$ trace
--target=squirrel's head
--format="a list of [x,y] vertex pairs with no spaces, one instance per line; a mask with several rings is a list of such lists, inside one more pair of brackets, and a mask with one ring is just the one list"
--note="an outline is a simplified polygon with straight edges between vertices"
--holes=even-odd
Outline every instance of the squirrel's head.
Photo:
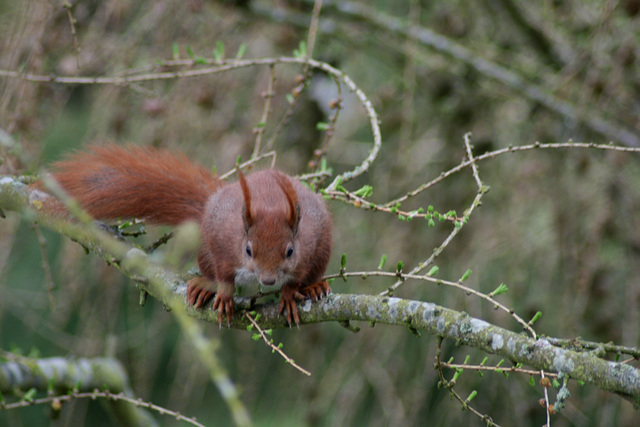
[[294,277],[294,273],[297,263],[297,235],[300,218],[300,210],[297,200],[297,195],[289,178],[279,172],[273,171],[267,181],[262,181],[263,185],[253,195],[242,172],[238,170],[239,180],[244,199],[243,216],[245,235],[243,242],[243,249],[244,265],[253,272],[260,283],[266,286],[281,285],[289,281]]

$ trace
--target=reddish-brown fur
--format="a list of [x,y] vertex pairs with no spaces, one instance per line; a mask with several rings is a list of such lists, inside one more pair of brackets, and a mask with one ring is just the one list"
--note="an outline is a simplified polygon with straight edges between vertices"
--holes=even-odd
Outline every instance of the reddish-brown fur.
[[99,219],[113,219],[121,217],[143,218],[153,223],[174,225],[189,220],[197,220],[201,225],[202,243],[197,260],[203,276],[190,280],[187,295],[188,302],[200,308],[214,296],[213,285],[217,284],[213,307],[221,324],[224,314],[229,322],[233,311],[233,295],[235,284],[257,280],[265,286],[282,284],[281,313],[286,312],[289,323],[300,323],[296,301],[305,298],[316,300],[331,291],[326,281],[321,281],[330,256],[332,241],[331,218],[321,198],[287,175],[274,170],[256,172],[246,177],[238,170],[239,182],[227,185],[205,169],[189,162],[184,155],[174,155],[162,150],[109,145],[102,147],[92,147],[54,165],[53,178],[92,215]]

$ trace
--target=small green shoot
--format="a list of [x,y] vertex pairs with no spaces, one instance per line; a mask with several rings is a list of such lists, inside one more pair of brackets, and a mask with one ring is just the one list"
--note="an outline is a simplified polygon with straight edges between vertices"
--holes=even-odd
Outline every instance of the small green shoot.
[[247,44],[246,43],[242,43],[239,47],[235,58],[239,60],[240,59],[243,57],[246,52],[247,48]]
[[528,323],[530,326],[532,325],[538,320],[542,317],[542,312],[540,311],[538,311]]
[[224,59],[225,54],[225,50],[223,42],[218,40],[217,42],[216,40],[216,46],[213,50],[213,55],[216,62],[222,62]]
[[384,266],[387,260],[387,256],[388,255],[384,254],[382,256],[379,264],[378,267],[379,270],[383,269]]
[[301,41],[299,44],[299,48],[298,49],[294,49],[293,54],[294,57],[298,59],[302,59],[306,58],[307,54],[307,46],[305,41]]
[[490,297],[494,297],[505,293],[508,292],[508,287],[503,283],[501,283],[496,289],[489,294]]
[[354,195],[363,198],[369,197],[373,192],[373,187],[369,185],[364,185],[364,186],[354,192]]

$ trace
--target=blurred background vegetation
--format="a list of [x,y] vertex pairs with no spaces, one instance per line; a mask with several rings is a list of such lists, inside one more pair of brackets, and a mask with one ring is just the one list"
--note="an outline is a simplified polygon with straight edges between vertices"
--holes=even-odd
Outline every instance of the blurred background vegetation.
[[[509,0],[471,2],[409,0],[324,3],[313,56],[345,71],[370,98],[380,116],[384,148],[370,171],[348,187],[374,186],[373,201],[384,202],[400,196],[459,163],[464,156],[463,135],[471,130],[476,154],[536,142],[579,141],[630,144],[640,141],[640,0],[520,2]],[[467,285],[488,293],[503,281],[511,290],[500,299],[526,319],[541,310],[537,333],[638,346],[640,323],[640,160],[636,154],[578,149],[530,151],[506,155],[480,163],[480,177],[492,188],[465,228],[437,260],[442,278],[457,280],[468,268],[474,271]],[[124,277],[74,243],[44,229],[44,252],[31,223],[10,212],[0,223],[0,349],[28,354],[97,357],[114,347],[117,358],[125,364],[137,396],[212,425],[230,425],[230,413],[171,316],[154,300],[140,308],[137,293]],[[435,338],[381,325],[353,334],[334,323],[273,332],[274,338],[296,362],[312,372],[311,378],[300,374],[245,332],[207,325],[207,332],[222,339],[221,357],[257,425],[482,425],[481,420],[466,411],[441,388],[434,368]],[[250,157],[269,79],[269,67],[256,67],[200,77],[143,82],[139,86],[42,84],[0,77],[0,127],[14,136],[25,152],[22,158],[2,152],[1,174],[34,174],[70,150],[106,140],[172,148],[222,173],[232,168],[238,156]],[[245,44],[244,58],[289,56],[307,39],[313,1],[167,1],[93,0],[71,2],[76,38],[62,1],[31,0],[20,2],[0,0],[0,69],[47,75],[111,76],[176,56],[188,59],[187,51],[210,58],[220,43],[230,58]],[[374,270],[385,253],[389,270],[399,261],[410,267],[427,258],[452,229],[446,222],[429,229],[424,221],[400,222],[392,215],[371,212],[331,202],[335,225],[335,247],[329,273],[338,272],[340,253],[348,254],[348,271]],[[463,395],[479,390],[472,405],[502,425],[541,426],[545,421],[541,386],[530,387],[528,376],[464,373],[456,389]],[[325,135],[315,125],[328,120],[328,102],[335,97],[332,80],[315,72],[286,128],[276,138],[277,166],[293,174],[304,173]],[[629,402],[591,387],[572,384],[567,408],[551,420],[557,426],[637,426],[638,416]],[[349,170],[365,157],[373,141],[366,113],[345,90],[343,108],[326,155],[335,172]],[[517,331],[513,319],[476,298],[451,289],[407,282],[395,296],[435,302]],[[468,168],[404,205],[408,209],[433,205],[439,212],[467,209],[477,190]],[[401,29],[427,28],[482,60],[516,75],[533,89],[526,91],[470,62],[403,36]],[[278,64],[271,118],[265,127],[265,138],[272,136],[303,67]],[[60,424],[108,425],[100,404],[79,400],[63,411]],[[0,425],[42,425],[49,418],[45,407],[0,412]],[[333,283],[334,292],[378,294],[393,282],[371,278]],[[480,362],[485,355],[444,341],[444,360]],[[601,120],[627,137],[594,129]],[[50,269],[55,289],[49,294],[43,261]],[[393,29],[386,18],[399,19],[403,27]]]

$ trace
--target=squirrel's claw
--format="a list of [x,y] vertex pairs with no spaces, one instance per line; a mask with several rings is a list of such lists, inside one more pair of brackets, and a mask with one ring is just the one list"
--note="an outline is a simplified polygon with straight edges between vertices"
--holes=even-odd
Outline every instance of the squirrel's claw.
[[213,298],[212,310],[218,312],[218,322],[221,327],[223,318],[226,317],[227,325],[230,327],[231,317],[234,313],[233,288],[229,289],[222,284],[218,284],[218,293],[209,289],[211,286],[211,281],[202,277],[195,277],[187,282],[187,302],[196,308],[201,308],[207,304]]
[[330,287],[327,281],[321,281],[301,288],[300,293],[304,295],[305,298],[310,298],[314,302],[319,300],[328,295],[332,292]]
[[297,301],[308,299],[315,301],[322,299],[322,297],[331,294],[331,289],[326,280],[299,288],[292,286],[283,286],[281,300],[279,308],[279,314],[283,315],[286,310],[287,321],[290,327],[293,320],[298,327],[300,324],[299,311],[297,307]]
[[233,297],[224,294],[220,292],[218,292],[215,297],[213,302],[212,309],[213,310],[218,312],[218,322],[220,327],[222,324],[223,316],[226,315],[227,325],[230,328],[231,317],[234,313],[234,306]]
[[297,300],[301,300],[305,299],[305,295],[299,292],[298,288],[295,286],[290,286],[284,285],[281,290],[282,295],[280,304],[279,309],[279,314],[283,315],[286,310],[286,315],[289,326],[291,326],[293,320],[298,327],[300,324],[299,312],[296,303]]
[[201,277],[194,277],[187,282],[187,301],[189,305],[195,306],[195,308],[201,308],[205,305],[214,297],[215,294],[216,293],[208,289],[207,283],[210,282],[206,279]]

